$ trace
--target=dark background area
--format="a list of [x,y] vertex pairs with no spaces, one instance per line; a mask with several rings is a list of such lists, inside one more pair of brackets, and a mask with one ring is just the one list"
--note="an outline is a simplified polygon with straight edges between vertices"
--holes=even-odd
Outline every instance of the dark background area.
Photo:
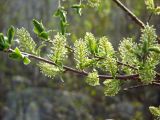
[[[26,66],[21,63],[8,59],[7,54],[1,52],[0,55],[0,120],[103,120],[107,119],[122,120],[149,120],[153,119],[147,108],[151,105],[158,106],[160,103],[160,88],[155,86],[143,87],[126,91],[121,90],[119,94],[114,97],[104,97],[103,90],[102,86],[94,87],[87,85],[82,77],[68,72],[64,77],[64,82],[61,82],[58,77],[54,79],[47,78],[40,73],[38,68],[33,65],[37,63],[35,62],[27,66]],[[117,5],[110,0],[105,0],[99,9],[93,8],[85,8],[82,12],[82,17],[78,16],[73,10],[69,9],[68,12],[68,18],[69,24],[68,30],[71,34],[71,42],[84,36],[86,32],[92,32],[96,37],[107,36],[110,40],[116,50],[120,41],[125,37],[134,37],[137,41],[140,36],[140,27],[133,22]],[[17,28],[25,27],[31,34],[35,41],[37,41],[37,37],[33,33],[32,19],[42,20],[45,26],[49,29],[59,29],[59,22],[57,18],[53,17],[53,13],[57,8],[58,0],[0,0],[0,32],[6,32],[9,26],[13,25]],[[143,0],[122,0],[123,3],[132,11],[146,24],[151,13],[147,11]],[[149,23],[154,25],[157,30],[157,34],[160,35],[160,17],[153,15],[149,22]],[[75,0],[63,1],[64,6],[71,5],[76,2]],[[72,60],[68,60],[67,64],[72,65]],[[159,4],[158,0],[155,4]]]

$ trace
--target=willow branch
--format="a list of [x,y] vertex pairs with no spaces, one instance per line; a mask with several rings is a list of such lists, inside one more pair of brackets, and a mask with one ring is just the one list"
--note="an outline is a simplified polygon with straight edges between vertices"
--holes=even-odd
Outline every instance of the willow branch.
[[127,90],[133,89],[142,88],[150,86],[160,86],[160,83],[154,82],[150,84],[147,84],[137,85],[126,88],[122,89],[125,91],[129,91]]
[[[102,79],[116,79],[114,78],[121,80],[137,80],[139,76],[138,74],[135,74],[131,75],[119,75],[115,77],[115,78],[109,75],[99,75],[99,78]],[[22,53],[22,54],[27,55],[29,58],[44,62],[52,65],[59,66],[57,64],[52,61],[49,60],[35,55],[23,52]],[[74,73],[79,74],[85,76],[86,76],[90,73],[84,71],[80,71],[78,70],[64,65],[63,68],[64,70]],[[9,49],[8,52],[11,53],[15,50],[12,49]]]
[[111,0],[113,1],[124,11],[129,15],[132,20],[142,28],[146,27],[145,26],[145,24],[133,13],[122,3],[118,0]]
[[[132,12],[119,0],[111,0],[114,2],[124,11],[125,11],[132,20],[138,25],[142,28],[146,27],[145,26],[145,24]],[[158,43],[160,43],[160,37],[157,37]]]

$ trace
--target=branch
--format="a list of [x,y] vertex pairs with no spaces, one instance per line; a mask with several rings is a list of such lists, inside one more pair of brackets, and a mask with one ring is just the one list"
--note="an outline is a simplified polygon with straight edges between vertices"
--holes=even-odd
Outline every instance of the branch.
[[[104,80],[107,79],[116,79],[114,78],[121,80],[137,80],[139,76],[138,74],[134,74],[132,75],[119,75],[115,77],[115,78],[109,75],[99,75],[99,78]],[[30,58],[40,61],[53,65],[58,66],[57,64],[52,61],[49,60],[35,55],[23,52],[21,53],[25,55],[26,55]],[[70,67],[64,65],[63,68],[64,69],[67,71],[71,72],[85,76],[86,76],[90,73],[84,71],[80,71]],[[12,49],[9,49],[8,52],[11,53],[15,50]]]
[[127,91],[131,89],[133,89],[137,88],[135,89],[139,88],[143,88],[149,86],[160,86],[160,83],[154,82],[150,84],[147,84],[137,85],[126,88],[122,89],[125,91]]
[[145,24],[133,13],[124,5],[118,0],[111,0],[113,1],[124,11],[129,15],[132,20],[142,28],[146,27],[145,26]]
[[[145,24],[132,12],[119,0],[111,0],[114,2],[124,11],[125,11],[134,22],[142,28],[146,27],[145,26]],[[157,40],[160,45],[160,37],[157,37]]]

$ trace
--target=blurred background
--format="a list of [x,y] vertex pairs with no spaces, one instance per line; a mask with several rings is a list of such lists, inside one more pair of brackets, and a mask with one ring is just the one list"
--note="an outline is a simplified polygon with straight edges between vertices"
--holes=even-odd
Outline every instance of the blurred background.
[[[120,120],[152,120],[153,118],[149,112],[148,107],[151,105],[158,106],[160,103],[160,88],[153,86],[144,87],[130,90],[127,91],[121,90],[119,94],[114,97],[105,97],[103,93],[103,88],[100,86],[96,87],[92,87],[86,84],[81,76],[78,76],[71,73],[64,76],[63,77],[64,82],[61,82],[58,77],[55,79],[51,79],[44,76],[40,73],[34,62],[30,65],[26,66],[21,63],[8,59],[8,55],[4,53],[0,53],[0,120],[103,120],[107,119]],[[86,32],[92,32],[96,37],[107,36],[113,44],[113,45],[116,50],[120,41],[125,37],[134,37],[136,41],[140,36],[140,27],[135,24],[112,0],[105,0],[98,9],[92,8],[85,8],[82,12],[82,16],[77,15],[72,9],[68,9],[68,20],[69,24],[68,31],[71,35],[71,43],[77,39],[83,37]],[[53,13],[57,8],[58,4],[58,0],[0,0],[0,31],[5,33],[9,26],[13,25],[17,28],[25,27],[31,34],[33,38],[37,41],[36,37],[33,33],[32,19],[42,20],[45,26],[50,29],[59,29],[59,22],[57,18],[53,17]],[[120,0],[145,23],[147,22],[151,13],[146,10],[143,0]],[[157,30],[157,34],[160,35],[160,17],[153,15],[150,20],[149,23],[154,25]],[[62,3],[67,6],[71,5],[79,2],[75,0],[67,0]],[[156,4],[160,4],[159,0],[155,0]],[[67,63],[72,66],[71,59]]]

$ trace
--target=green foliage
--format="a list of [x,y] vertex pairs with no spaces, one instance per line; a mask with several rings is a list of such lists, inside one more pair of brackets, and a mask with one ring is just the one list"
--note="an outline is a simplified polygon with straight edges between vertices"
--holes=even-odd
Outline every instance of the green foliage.
[[0,33],[0,50],[3,51],[7,50],[10,46],[8,42],[7,36],[6,38],[3,34],[4,33]]
[[19,49],[18,48],[14,48],[16,49],[11,53],[9,55],[10,58],[18,61],[23,61],[24,64],[27,65],[31,62],[27,55],[23,55]]
[[17,48],[15,48],[15,49],[12,54],[11,52],[9,55],[10,58],[18,60],[21,60],[23,57],[19,49]]
[[17,29],[16,34],[17,37],[19,41],[19,46],[21,50],[29,53],[37,54],[36,49],[36,44],[32,38],[29,33],[25,28],[20,28],[22,29]]
[[61,18],[60,19],[61,32],[63,36],[66,32],[66,28],[68,24],[67,20],[67,16],[65,15],[67,15],[67,11],[65,11],[64,7],[59,7],[55,13],[54,12],[54,16]]
[[65,42],[67,42],[65,36],[60,33],[56,33],[58,34],[56,35],[55,36],[52,43],[53,45],[51,49],[53,53],[50,55],[50,59],[56,63],[58,65],[62,66],[62,65],[64,61],[67,57],[67,48],[66,47],[67,43]]
[[15,33],[15,29],[12,25],[8,30],[7,35],[8,39],[8,43],[11,44],[12,39],[13,40]]
[[0,49],[1,51],[5,51],[9,49],[11,47],[11,43],[14,37],[15,31],[14,27],[12,26],[8,29],[7,36],[6,35],[5,37],[3,33],[0,33]]
[[26,56],[24,56],[23,58],[23,62],[26,66],[27,65],[31,62],[29,58]]
[[60,74],[62,70],[60,69],[58,69],[60,68],[53,65],[46,63],[42,62],[41,61],[38,65],[42,73],[46,76],[52,78],[56,77],[55,76]]
[[82,8],[83,8],[85,7],[81,4],[81,0],[79,4],[76,4],[72,5],[72,8],[76,10],[77,14],[79,14],[81,17],[82,12]]
[[33,20],[34,29],[33,30],[35,34],[36,34],[41,38],[45,40],[47,40],[49,36],[49,32],[46,31],[42,23],[41,21],[41,23],[34,19]]
[[149,109],[151,113],[155,116],[160,116],[160,107],[158,107],[150,106]]
[[113,79],[115,80],[106,80],[103,82],[105,86],[104,87],[104,92],[105,96],[114,96],[119,92],[120,88],[120,81],[118,80]]
[[146,4],[148,10],[149,10],[155,14],[159,15],[160,13],[160,6],[155,7],[154,0],[145,0],[145,4]]
[[87,81],[85,82],[92,86],[100,85],[99,82],[98,72],[95,70],[92,71],[94,72],[89,73],[85,81]]

